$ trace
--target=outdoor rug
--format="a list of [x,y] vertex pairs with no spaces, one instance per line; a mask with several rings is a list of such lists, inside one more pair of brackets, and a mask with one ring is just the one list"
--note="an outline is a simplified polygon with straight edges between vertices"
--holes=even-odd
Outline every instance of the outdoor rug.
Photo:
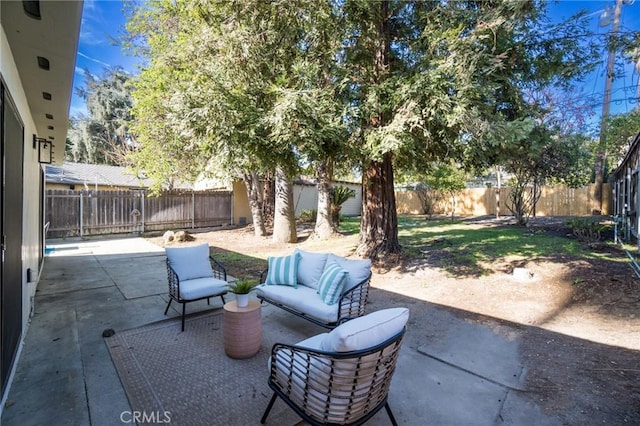
[[[116,333],[105,341],[133,411],[143,413],[141,424],[202,425],[259,425],[261,417],[273,393],[267,384],[268,373],[267,364],[272,345],[277,342],[294,343],[307,337],[294,329],[263,321],[263,335],[261,348],[254,357],[242,360],[231,359],[225,354],[223,345],[222,312],[218,310],[187,319],[184,332],[180,332],[180,317]],[[282,426],[300,423],[300,418],[278,398],[267,420],[267,424]]]

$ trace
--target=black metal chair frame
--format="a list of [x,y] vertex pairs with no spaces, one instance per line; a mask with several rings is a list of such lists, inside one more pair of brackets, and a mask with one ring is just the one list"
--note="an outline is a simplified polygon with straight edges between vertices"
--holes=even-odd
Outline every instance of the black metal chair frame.
[[[262,302],[266,302],[282,309],[301,318],[305,319],[315,324],[328,329],[333,329],[345,318],[352,318],[364,316],[372,274],[370,271],[368,277],[344,293],[340,298],[338,302],[339,308],[337,321],[328,323],[324,322],[312,317],[307,314],[292,307],[273,300],[263,295],[259,294],[257,296]],[[268,269],[261,272],[260,282],[264,283]]]
[[[384,407],[393,425],[398,425],[388,403],[388,394],[406,327],[402,331],[384,342],[365,350],[346,352],[327,352],[298,346],[277,343],[273,346],[271,354],[271,365],[268,384],[274,393],[261,419],[261,423],[264,424],[278,396],[306,422],[314,426],[327,425],[331,426],[362,425]],[[312,392],[318,392],[318,384],[309,376],[314,363],[327,366],[331,376],[328,380],[329,386],[325,394],[329,400],[324,407],[324,419],[320,419],[308,410],[307,406],[314,404],[317,413],[319,402]],[[359,401],[361,415],[352,422],[329,422],[331,404],[343,405],[342,409],[353,415],[352,404],[355,398],[361,398],[366,395],[366,405]],[[333,372],[341,370],[340,364],[346,361],[351,362],[355,366],[352,377],[341,377],[343,383],[350,380],[353,384],[349,395],[344,395],[344,389],[338,390],[330,389],[334,382]],[[374,377],[365,392],[358,385],[358,380],[362,380],[367,375],[359,369],[366,364],[371,371],[371,355],[378,354],[373,375],[382,374],[382,377]],[[304,406],[295,403],[289,396],[292,391],[292,381],[302,382],[306,384],[303,396],[296,398],[304,402]],[[288,372],[278,374],[278,363],[289,366]],[[281,381],[284,375],[286,382]],[[334,403],[333,399],[341,402]]]
[[[182,319],[181,330],[184,331],[186,308],[187,303],[200,300],[207,299],[207,304],[210,304],[210,298],[220,296],[224,305],[225,301],[224,296],[225,292],[218,294],[214,294],[196,299],[184,299],[180,297],[180,280],[177,274],[170,264],[167,258],[166,263],[168,276],[169,294],[169,301],[165,310],[164,315],[166,315],[173,300],[183,305],[182,306]],[[220,279],[226,281],[227,277],[226,270],[223,265],[211,256],[209,258],[213,272],[213,278]]]

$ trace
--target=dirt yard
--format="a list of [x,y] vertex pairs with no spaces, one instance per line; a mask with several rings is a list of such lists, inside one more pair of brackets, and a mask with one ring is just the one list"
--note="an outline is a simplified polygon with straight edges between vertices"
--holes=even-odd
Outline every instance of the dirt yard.
[[[469,322],[483,324],[508,333],[521,342],[522,359],[528,371],[525,396],[548,414],[561,419],[564,424],[640,424],[640,281],[633,271],[626,255],[609,240],[603,249],[612,252],[619,261],[570,258],[521,260],[505,258],[491,265],[482,265],[491,273],[466,277],[454,276],[435,266],[429,257],[402,261],[400,265],[374,268],[371,298],[377,308],[385,305],[385,297],[391,305],[394,298],[423,301],[416,306],[447,310]],[[340,236],[330,241],[316,241],[308,239],[309,229],[300,229],[298,244],[276,245],[268,238],[256,238],[251,227],[194,234],[196,240],[190,244],[207,241],[215,252],[224,255],[231,275],[257,278],[266,265],[266,256],[288,254],[296,247],[311,251],[329,251],[339,255],[350,256],[357,242],[357,236]],[[541,219],[532,220],[532,230],[569,238],[570,232],[562,220]],[[426,329],[424,339],[437,334],[439,325],[430,323],[429,312],[412,312],[412,317]],[[507,222],[487,220],[479,226],[515,226]],[[162,237],[149,239],[162,246]]]

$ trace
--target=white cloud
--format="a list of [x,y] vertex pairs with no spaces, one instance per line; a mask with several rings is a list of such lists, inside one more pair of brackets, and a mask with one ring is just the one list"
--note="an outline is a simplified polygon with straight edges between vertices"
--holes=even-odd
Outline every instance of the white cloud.
[[83,4],[83,10],[80,37],[83,44],[90,45],[100,45],[105,43],[105,38],[100,28],[104,28],[104,21],[103,14],[98,1],[92,0],[86,0]]
[[83,52],[78,51],[78,56],[79,56],[91,61],[104,66],[111,69],[112,65],[102,61],[94,58],[82,53]]

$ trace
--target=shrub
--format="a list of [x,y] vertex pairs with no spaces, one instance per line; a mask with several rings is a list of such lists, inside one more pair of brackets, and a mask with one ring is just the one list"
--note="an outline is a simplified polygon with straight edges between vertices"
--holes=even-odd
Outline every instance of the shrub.
[[589,218],[574,218],[566,222],[568,226],[571,228],[573,233],[580,242],[591,246],[599,242],[601,238],[601,232],[607,227],[596,220]]
[[299,218],[300,221],[305,222],[315,222],[317,217],[317,210],[313,209],[308,209],[310,210],[304,210],[300,213]]

